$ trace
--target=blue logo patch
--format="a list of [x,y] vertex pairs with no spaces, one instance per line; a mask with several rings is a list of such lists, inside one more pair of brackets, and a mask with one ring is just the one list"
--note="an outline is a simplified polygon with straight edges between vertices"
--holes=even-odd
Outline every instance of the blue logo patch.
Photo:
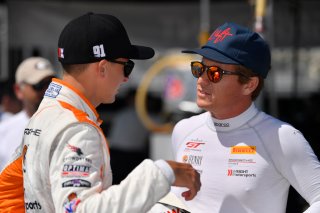
[[46,91],[44,96],[51,97],[51,98],[55,98],[59,95],[60,89],[61,91],[62,86],[56,84],[52,82],[51,82],[47,90]]
[[76,209],[79,203],[80,203],[80,199],[77,199],[77,198],[69,202],[64,205],[65,211],[67,213],[75,213],[76,211]]

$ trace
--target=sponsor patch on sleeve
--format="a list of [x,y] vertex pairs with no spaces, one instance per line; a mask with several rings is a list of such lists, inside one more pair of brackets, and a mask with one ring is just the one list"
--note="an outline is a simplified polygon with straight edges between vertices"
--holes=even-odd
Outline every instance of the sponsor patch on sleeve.
[[47,90],[46,91],[44,96],[50,97],[52,98],[56,98],[59,94],[62,87],[62,86],[59,85],[52,82],[51,82]]

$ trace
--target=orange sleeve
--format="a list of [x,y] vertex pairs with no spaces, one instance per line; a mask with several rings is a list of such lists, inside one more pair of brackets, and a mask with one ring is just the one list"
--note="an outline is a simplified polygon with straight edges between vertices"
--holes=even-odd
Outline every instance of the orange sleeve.
[[5,168],[0,175],[0,207],[1,213],[12,213],[10,212],[20,213],[25,212],[24,203],[24,196],[23,179],[22,164],[22,160],[23,156],[22,155],[14,161]]

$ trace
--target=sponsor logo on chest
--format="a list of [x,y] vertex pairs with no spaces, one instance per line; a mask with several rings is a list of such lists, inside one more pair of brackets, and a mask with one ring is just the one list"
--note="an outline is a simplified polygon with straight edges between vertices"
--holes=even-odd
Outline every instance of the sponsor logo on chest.
[[41,130],[39,129],[26,128],[24,131],[24,135],[27,135],[40,136],[41,132]]
[[62,175],[63,177],[70,176],[74,176],[72,177],[78,176],[85,177],[89,176],[90,166],[82,165],[78,165],[70,164],[72,165],[66,164],[63,167]]
[[185,146],[184,151],[186,152],[190,151],[194,151],[198,152],[202,151],[202,150],[206,143],[200,140],[190,140],[192,141],[188,141],[183,145]]
[[256,146],[234,146],[232,147],[231,148],[231,154],[256,154]]
[[35,202],[25,202],[25,206],[26,210],[41,210],[42,208],[39,202],[37,201],[33,201]]
[[227,175],[230,176],[240,177],[249,178],[255,178],[256,176],[256,174],[252,173],[249,172],[249,170],[233,169],[228,169],[228,171]]
[[62,183],[62,186],[63,188],[68,187],[91,187],[91,183],[88,181],[80,179],[73,179]]
[[189,155],[185,155],[182,157],[182,161],[185,163],[188,163],[195,166],[201,166],[202,162],[203,156]]

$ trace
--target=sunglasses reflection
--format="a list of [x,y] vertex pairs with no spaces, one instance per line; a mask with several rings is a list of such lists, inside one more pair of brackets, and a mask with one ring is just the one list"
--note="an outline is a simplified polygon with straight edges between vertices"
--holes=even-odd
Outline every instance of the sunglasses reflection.
[[208,66],[198,61],[194,61],[192,62],[191,63],[191,71],[194,77],[196,78],[200,78],[204,72],[206,72],[209,80],[214,83],[218,83],[222,78],[223,75],[235,75],[242,76],[248,78],[250,78],[239,71],[230,71],[224,70],[221,68],[217,66]]

